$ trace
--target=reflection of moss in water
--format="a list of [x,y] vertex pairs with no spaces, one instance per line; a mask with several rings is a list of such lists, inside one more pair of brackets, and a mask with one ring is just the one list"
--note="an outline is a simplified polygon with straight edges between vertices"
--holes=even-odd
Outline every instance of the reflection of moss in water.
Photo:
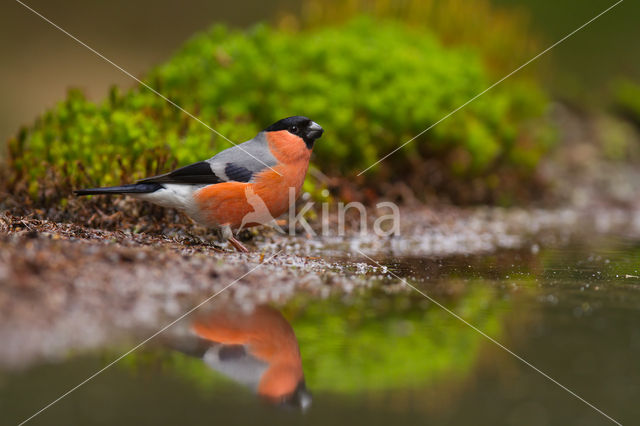
[[[308,388],[312,391],[339,393],[358,393],[370,390],[402,389],[428,385],[440,379],[462,379],[472,368],[481,348],[486,342],[485,338],[441,309],[415,293],[397,295],[379,294],[318,301],[299,299],[284,307],[283,314],[290,319],[298,340],[303,360],[303,368]],[[212,391],[226,385],[230,380],[210,369],[200,360],[175,351],[147,351],[131,354],[122,361],[123,366],[142,374],[151,367],[175,374],[195,384],[204,391]],[[507,300],[497,299],[494,289],[483,282],[469,286],[469,291],[448,306],[452,310],[491,336],[501,336],[503,317],[508,309]]]
[[[443,310],[420,297],[414,294],[396,296],[382,295],[372,298],[356,298],[349,304],[342,304],[332,300],[301,305],[294,311],[292,324],[299,342],[303,359],[303,367],[309,388],[316,391],[355,393],[367,390],[397,389],[427,384],[445,376],[449,379],[464,377],[472,367],[485,338]],[[496,337],[501,334],[503,316],[505,312],[506,301],[496,301],[493,289],[483,286],[475,286],[449,308],[488,334]]]
[[621,80],[616,83],[614,89],[614,99],[617,109],[638,125],[640,127],[640,84],[637,83],[630,80]]

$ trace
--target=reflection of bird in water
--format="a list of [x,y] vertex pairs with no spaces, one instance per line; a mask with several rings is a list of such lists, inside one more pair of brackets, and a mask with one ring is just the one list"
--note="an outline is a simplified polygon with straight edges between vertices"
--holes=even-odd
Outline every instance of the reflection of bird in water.
[[192,325],[192,329],[203,341],[204,345],[198,345],[199,349],[193,347],[187,351],[185,345],[181,344],[182,351],[201,357],[208,366],[237,382],[249,387],[271,403],[296,406],[304,410],[310,406],[311,394],[306,390],[299,347],[293,329],[280,312],[268,306],[259,306],[250,313],[229,309],[215,311],[195,321]]

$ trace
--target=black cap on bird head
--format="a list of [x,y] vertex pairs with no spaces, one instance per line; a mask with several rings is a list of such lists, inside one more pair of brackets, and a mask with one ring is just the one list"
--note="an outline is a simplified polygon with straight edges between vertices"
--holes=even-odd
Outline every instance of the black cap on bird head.
[[313,147],[315,141],[321,137],[324,131],[322,127],[308,118],[303,116],[294,116],[282,119],[271,125],[264,130],[266,132],[287,130],[290,133],[302,138],[309,149]]

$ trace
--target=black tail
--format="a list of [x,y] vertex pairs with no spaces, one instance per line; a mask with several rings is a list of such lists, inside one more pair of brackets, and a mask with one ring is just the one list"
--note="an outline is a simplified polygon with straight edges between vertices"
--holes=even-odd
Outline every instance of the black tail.
[[87,195],[110,194],[133,194],[152,193],[162,188],[162,185],[155,183],[137,183],[135,184],[131,184],[119,186],[96,188],[83,189],[74,191],[75,194],[82,196]]

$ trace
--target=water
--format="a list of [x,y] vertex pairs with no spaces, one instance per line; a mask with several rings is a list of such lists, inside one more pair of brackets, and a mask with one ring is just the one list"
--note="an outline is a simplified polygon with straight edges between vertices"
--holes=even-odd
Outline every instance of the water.
[[[243,424],[256,421],[265,424],[508,424],[520,425],[567,424],[594,425],[611,423],[603,416],[416,292],[403,292],[395,280],[388,280],[368,289],[317,301],[302,293],[282,307],[259,307],[257,311],[241,312],[231,306],[216,306],[180,324],[105,372],[33,420],[32,424]],[[600,239],[565,247],[501,252],[492,255],[455,257],[439,259],[378,259],[398,274],[624,425],[637,422],[640,387],[640,290],[640,243],[618,239]],[[16,424],[128,349],[127,345],[115,345],[98,353],[72,354],[63,362],[37,365],[23,371],[0,373],[0,410],[4,424]],[[250,361],[254,354],[236,345],[249,340],[260,348],[262,361]],[[303,379],[310,395],[290,396]],[[274,376],[270,386],[260,382],[267,370]],[[224,350],[210,339],[228,340]],[[220,366],[222,360],[237,362],[235,367]]]

